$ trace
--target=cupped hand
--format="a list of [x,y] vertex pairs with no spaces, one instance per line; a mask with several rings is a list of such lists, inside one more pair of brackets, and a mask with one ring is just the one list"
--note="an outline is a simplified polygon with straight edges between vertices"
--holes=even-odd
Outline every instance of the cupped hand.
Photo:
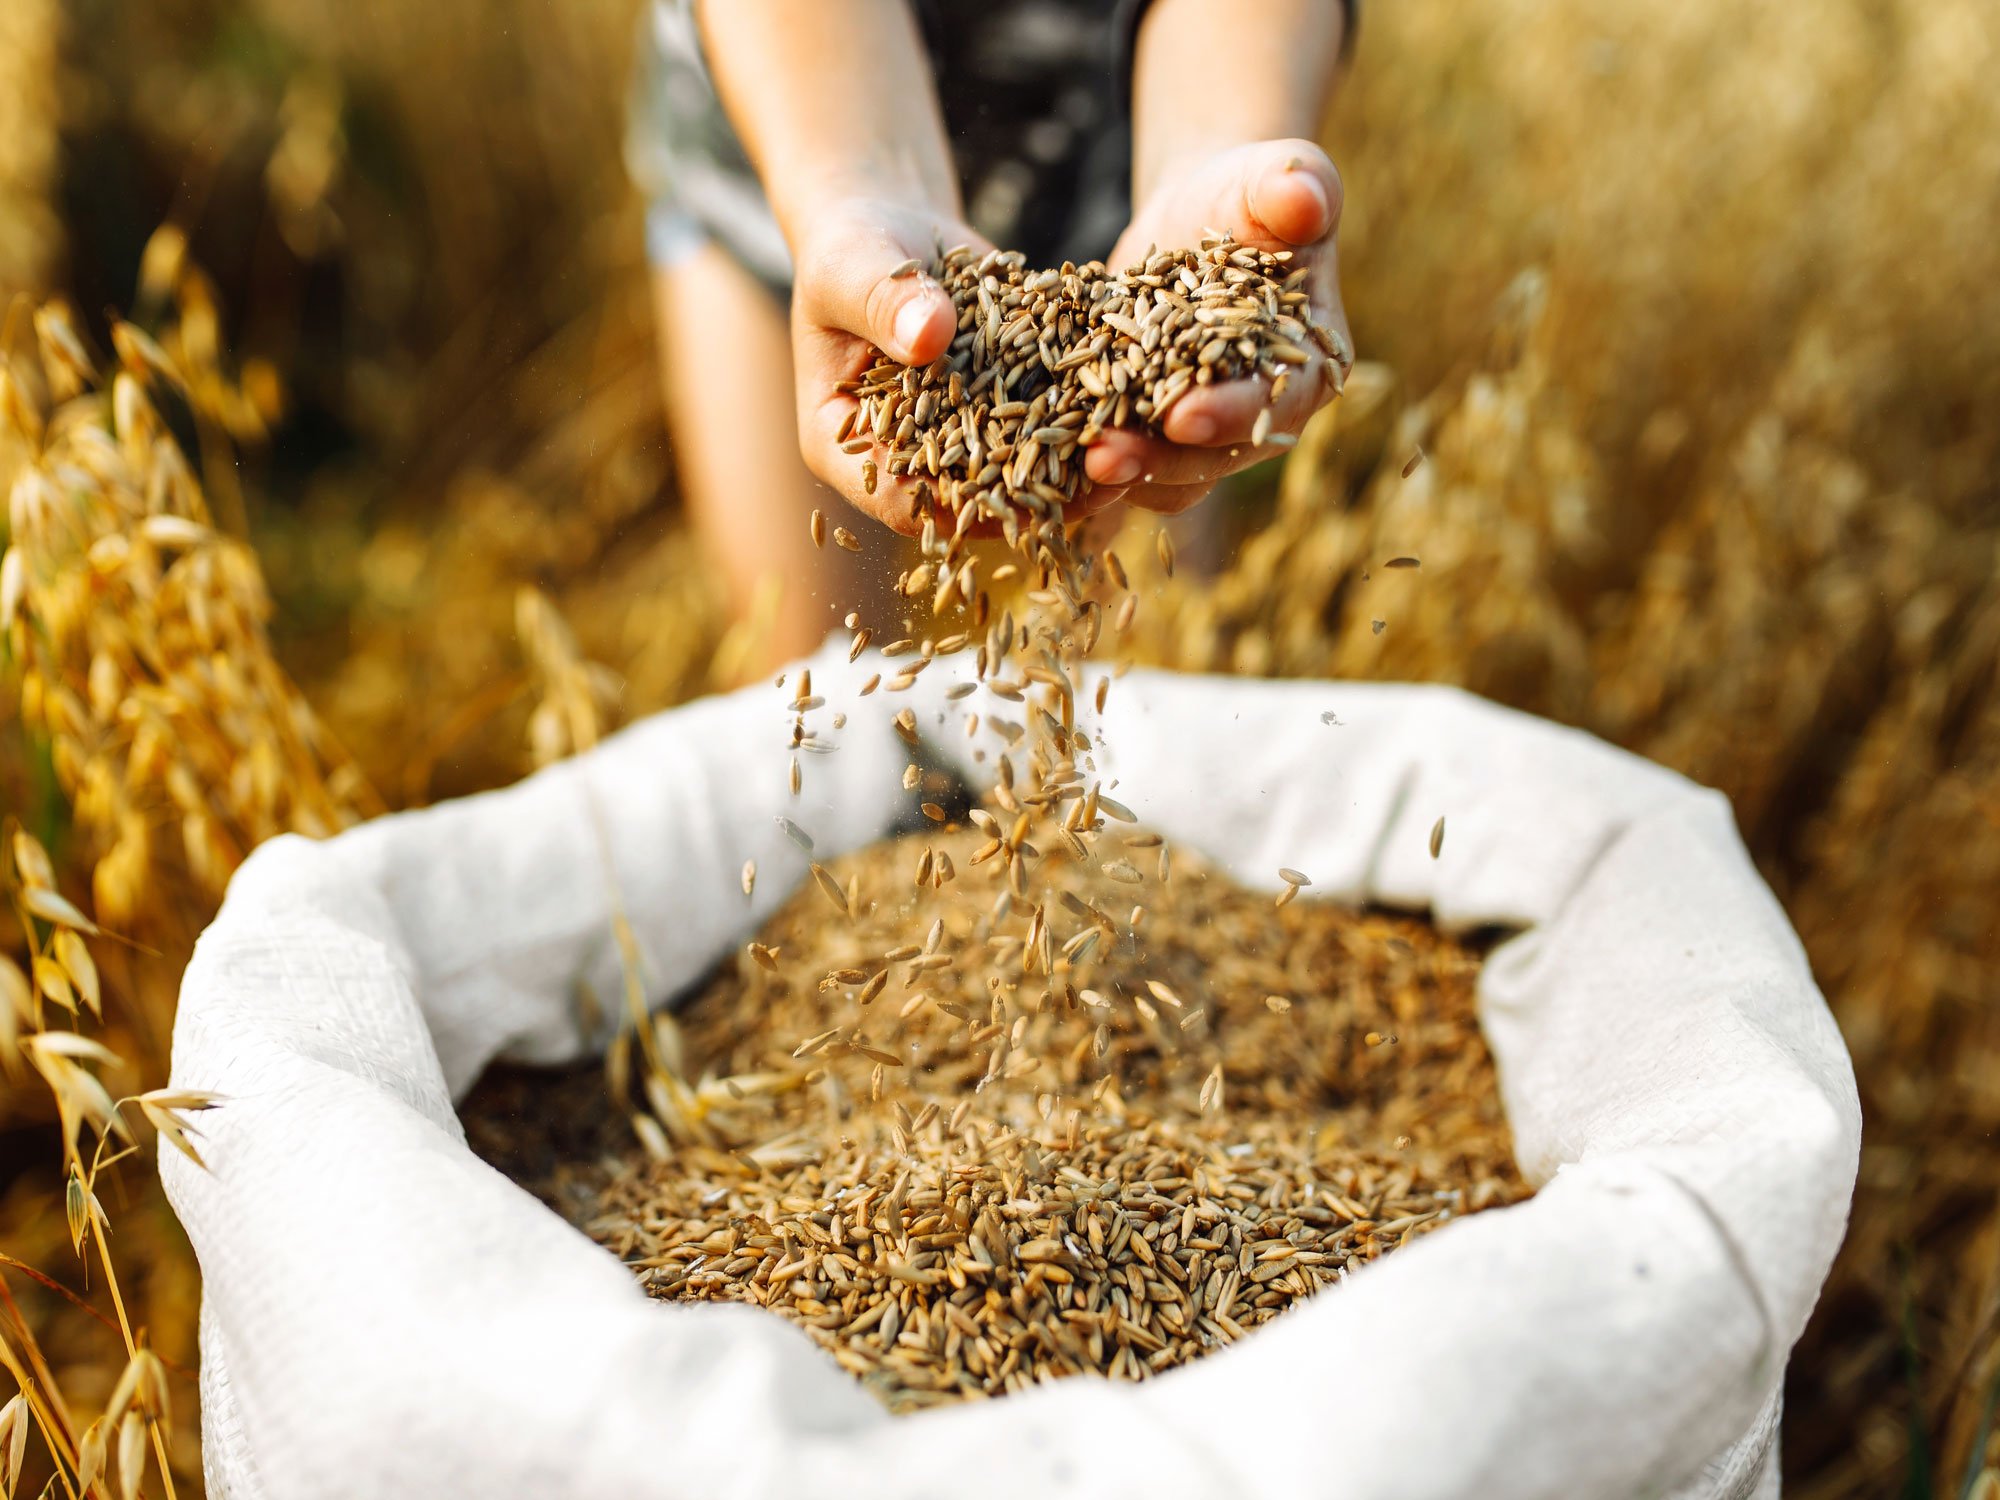
[[[884,444],[854,454],[843,451],[840,430],[859,402],[838,387],[859,377],[880,352],[907,365],[928,365],[948,350],[957,329],[951,296],[924,269],[896,274],[914,260],[929,269],[941,248],[964,244],[987,250],[990,244],[962,222],[921,206],[890,200],[853,198],[819,211],[797,251],[791,323],[800,447],[810,471],[863,512],[902,534],[914,534],[922,527],[921,487],[909,479],[888,474]],[[876,466],[872,491],[864,478],[864,461]]]
[[1294,252],[1293,267],[1307,267],[1312,318],[1335,334],[1336,368],[1330,382],[1322,371],[1327,358],[1315,346],[1309,365],[1292,373],[1274,404],[1270,381],[1261,377],[1193,388],[1171,406],[1158,435],[1127,429],[1109,431],[1090,449],[1085,466],[1101,501],[1115,500],[1161,513],[1175,514],[1202,499],[1220,478],[1283,451],[1283,443],[1252,444],[1259,414],[1271,410],[1270,434],[1294,438],[1313,414],[1333,397],[1352,363],[1352,342],[1339,292],[1336,241],[1342,203],[1341,179],[1328,156],[1314,143],[1300,139],[1269,141],[1225,149],[1169,174],[1138,212],[1106,263],[1114,272],[1143,260],[1149,251],[1196,246],[1209,231],[1225,231],[1253,249]]

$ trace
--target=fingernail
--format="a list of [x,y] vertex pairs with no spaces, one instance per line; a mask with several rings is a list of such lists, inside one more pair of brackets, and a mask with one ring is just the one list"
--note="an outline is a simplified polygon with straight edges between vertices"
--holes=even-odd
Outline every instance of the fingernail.
[[1318,174],[1307,170],[1295,159],[1288,166],[1288,171],[1297,173],[1315,202],[1315,223],[1323,229],[1331,213],[1330,199],[1325,186]]
[[911,354],[930,321],[929,298],[922,296],[916,296],[909,299],[897,313],[894,326],[894,335],[905,355]]
[[1132,483],[1139,477],[1143,462],[1136,456],[1128,453],[1114,458],[1096,482],[1106,485],[1124,485]]
[[1200,415],[1190,415],[1177,425],[1180,436],[1178,440],[1187,445],[1204,445],[1213,441],[1218,430],[1215,421],[1211,417]]

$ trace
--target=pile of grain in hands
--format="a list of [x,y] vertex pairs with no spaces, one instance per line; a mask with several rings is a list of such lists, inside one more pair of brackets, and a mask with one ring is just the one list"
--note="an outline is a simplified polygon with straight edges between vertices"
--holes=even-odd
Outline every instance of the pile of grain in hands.
[[[856,398],[836,436],[847,452],[863,455],[864,488],[874,494],[881,471],[915,481],[908,489],[922,511],[924,497],[960,531],[980,519],[1001,527],[1011,544],[1080,498],[1083,452],[1108,428],[1158,427],[1176,400],[1199,387],[1261,376],[1274,403],[1294,378],[1324,379],[1336,392],[1353,357],[1340,335],[1313,322],[1306,269],[1290,270],[1292,251],[1260,252],[1223,236],[1210,236],[1198,250],[1156,252],[1139,265],[1114,275],[1097,262],[1033,272],[1018,253],[948,250],[935,271],[910,261],[908,273],[934,276],[958,309],[957,331],[947,351],[927,367],[906,367],[883,355],[840,393]],[[1255,446],[1289,446],[1264,416],[1251,437]],[[941,587],[934,600],[941,610],[951,596]]]
[[[1225,236],[1209,236],[1198,250],[1160,252],[1116,275],[1098,263],[1032,272],[1018,253],[945,250],[934,268],[908,263],[909,273],[934,277],[954,300],[958,328],[945,353],[926,367],[906,367],[883,355],[839,392],[853,401],[836,434],[845,451],[859,456],[864,490],[875,494],[884,474],[903,486],[922,559],[897,580],[901,595],[928,604],[937,629],[884,647],[934,656],[974,648],[980,677],[1001,676],[1009,653],[1066,681],[1048,683],[1070,704],[1076,665],[1098,645],[1108,611],[1119,632],[1130,626],[1136,601],[1117,557],[1080,546],[1072,512],[1090,498],[1083,456],[1109,427],[1158,430],[1174,403],[1197,389],[1231,381],[1261,379],[1274,407],[1293,380],[1323,381],[1337,395],[1353,356],[1342,335],[1314,322],[1306,269],[1290,270],[1291,251],[1255,251]],[[984,576],[968,541],[981,530],[1000,532],[1014,556]],[[1002,600],[1024,591],[1038,618],[1018,633],[1011,616],[996,623],[993,585]],[[1274,452],[1295,440],[1273,430],[1268,409],[1255,423],[1252,446]],[[849,617],[856,657],[870,645],[872,632]],[[835,526],[835,544],[858,549],[853,533]],[[815,510],[812,536],[823,545],[827,523]],[[920,664],[896,674],[913,681]]]
[[[920,370],[880,359],[844,391],[856,401],[840,432],[873,494],[883,473],[907,483],[923,556],[899,587],[932,624],[881,646],[890,693],[908,690],[939,659],[970,651],[973,669],[946,693],[994,778],[962,821],[926,797],[915,712],[892,715],[913,756],[902,784],[932,828],[825,865],[682,1017],[629,1033],[612,1052],[613,1094],[625,1098],[640,1060],[639,1147],[614,1164],[544,1163],[537,1186],[668,1300],[747,1300],[792,1318],[896,1410],[1003,1392],[1074,1372],[1136,1380],[1229,1342],[1318,1288],[1454,1216],[1523,1195],[1473,1006],[1476,959],[1423,925],[1294,900],[1309,874],[1285,868],[1276,902],[1237,889],[1135,823],[1102,779],[1079,709],[1084,659],[1131,624],[1138,602],[1116,554],[1091,552],[1067,512],[1086,492],[1082,453],[1110,425],[1157,427],[1174,399],[1213,381],[1263,377],[1274,401],[1294,377],[1340,385],[1348,351],[1311,321],[1303,271],[1219,237],[1112,276],[1099,266],[1030,273],[1016,255],[943,252],[936,274],[960,308],[959,333],[944,357]],[[792,715],[789,797],[800,797],[810,753],[837,753],[842,728],[803,670],[778,680]],[[1004,535],[1012,557],[985,577],[967,539],[983,528]],[[812,830],[781,817],[787,835],[811,856]],[[875,643],[853,615],[852,659]],[[1264,415],[1254,441],[1281,447]]]

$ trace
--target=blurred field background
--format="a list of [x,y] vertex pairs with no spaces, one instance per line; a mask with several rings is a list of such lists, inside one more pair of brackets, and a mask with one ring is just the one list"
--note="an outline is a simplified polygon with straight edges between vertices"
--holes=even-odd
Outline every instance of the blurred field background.
[[[1797,923],[1857,1061],[1867,1125],[1853,1229],[1792,1369],[1784,1430],[1791,1495],[2000,1495],[1992,1416],[2000,1363],[2000,367],[2000,15],[1987,0],[1850,0],[1749,8],[1708,0],[1408,0],[1369,7],[1329,140],[1349,184],[1343,274],[1364,370],[1279,476],[1261,476],[1212,518],[1232,539],[1220,566],[1162,584],[1175,606],[1142,612],[1145,660],[1258,673],[1444,679],[1603,734],[1729,792],[1754,853]],[[85,547],[154,510],[213,523],[212,545],[155,528],[140,544],[212,559],[183,592],[118,594],[121,630],[55,620],[35,594],[0,663],[0,805],[53,847],[66,892],[156,951],[99,945],[114,1094],[162,1084],[177,973],[228,869],[257,838],[504,782],[608,723],[684,699],[734,674],[755,634],[727,627],[678,514],[660,417],[639,215],[619,154],[637,0],[8,0],[0,6],[0,287],[11,303],[3,347],[34,428],[67,392],[38,351],[27,298],[63,297],[98,363],[113,364],[112,309],[155,337],[183,379],[154,400],[191,473],[155,445],[123,508],[78,500],[95,483],[89,420],[0,438],[0,483],[89,513]],[[36,1342],[79,1427],[113,1398],[127,1355],[63,1227],[60,1129],[49,1092],[13,1068],[0,1091],[0,1341]],[[101,1185],[126,1303],[166,1365],[179,1493],[199,1492],[193,1380],[198,1274],[144,1160]],[[247,720],[201,663],[225,653],[255,682]],[[133,753],[133,726],[155,711],[173,731]],[[180,643],[166,668],[131,644],[151,632]],[[1417,573],[1373,570],[1397,552],[1422,557]],[[148,356],[128,337],[122,363],[139,380]]]

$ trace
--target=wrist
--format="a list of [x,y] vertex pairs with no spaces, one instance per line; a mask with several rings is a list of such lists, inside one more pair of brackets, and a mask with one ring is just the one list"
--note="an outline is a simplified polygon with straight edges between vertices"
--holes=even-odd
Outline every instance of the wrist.
[[[1134,191],[1140,202],[1164,183],[1223,152],[1272,140],[1317,138],[1332,96],[1346,34],[1347,3],[1340,0],[1150,0],[1137,35],[1133,67]],[[1253,87],[1218,88],[1212,81],[1217,57],[1230,58],[1237,78],[1257,81]],[[1190,111],[1187,99],[1202,98],[1203,107]]]
[[760,177],[771,207],[795,254],[825,212],[841,203],[862,200],[947,215],[956,213],[957,182],[927,57],[907,0],[725,0],[697,0],[697,18],[709,68],[726,111]]
[[872,217],[954,220],[960,217],[955,184],[929,181],[926,174],[906,164],[845,160],[801,165],[793,172],[771,175],[770,199],[788,243],[796,254],[802,241],[827,220],[852,216],[861,207]]
[[927,181],[922,173],[894,163],[843,161],[808,165],[795,174],[774,197],[787,228],[809,228],[815,219],[848,205],[866,203],[907,212],[943,218],[958,217],[955,186]]

